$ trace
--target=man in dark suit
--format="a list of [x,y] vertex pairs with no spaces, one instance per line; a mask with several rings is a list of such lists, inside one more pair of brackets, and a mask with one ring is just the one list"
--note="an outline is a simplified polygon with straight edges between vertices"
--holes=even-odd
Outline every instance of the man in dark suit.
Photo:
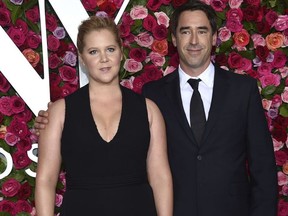
[[[166,121],[169,160],[173,176],[174,192],[174,216],[275,216],[277,212],[277,178],[273,147],[262,105],[256,81],[250,77],[226,71],[212,64],[210,60],[212,47],[216,44],[217,35],[216,18],[214,10],[209,6],[201,2],[193,1],[176,9],[171,19],[172,40],[178,51],[180,64],[177,70],[159,80],[147,83],[143,89],[143,94],[154,101],[160,109]],[[200,140],[196,139],[196,132],[191,129],[190,124],[194,117],[190,118],[190,102],[193,91],[188,82],[191,78],[201,80],[198,88],[203,102],[206,121],[204,131]]]
[[[143,94],[154,101],[159,107],[165,119],[167,135],[169,160],[173,176],[174,192],[174,216],[275,216],[277,211],[277,181],[276,168],[272,142],[266,122],[256,81],[250,77],[226,71],[212,64],[210,60],[212,47],[216,44],[217,33],[215,11],[209,6],[196,0],[176,9],[171,19],[172,38],[179,54],[180,64],[177,70],[159,80],[148,83],[143,87]],[[201,79],[198,87],[204,107],[205,119],[205,128],[200,140],[196,134],[191,128],[190,119],[190,102],[193,91],[187,80],[192,79]],[[35,125],[38,129],[45,127],[40,123],[47,123],[47,113],[40,111]]]

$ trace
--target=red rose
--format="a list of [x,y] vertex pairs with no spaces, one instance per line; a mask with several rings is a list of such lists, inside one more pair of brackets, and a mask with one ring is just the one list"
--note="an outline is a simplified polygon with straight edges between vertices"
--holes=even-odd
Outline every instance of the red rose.
[[29,47],[35,49],[38,47],[41,42],[41,38],[40,35],[39,35],[32,31],[29,31],[26,38],[26,43],[28,46]]
[[268,34],[266,33],[270,32],[270,24],[269,26],[268,22],[262,21],[261,22],[257,22],[256,25],[257,30],[259,34]]
[[12,96],[11,99],[11,107],[14,114],[16,114],[24,111],[25,107],[25,103],[24,102],[20,97],[16,96]]
[[17,150],[19,151],[14,152],[12,155],[13,162],[15,169],[22,169],[26,167],[31,164],[32,160],[28,157],[27,152],[21,151]]
[[78,89],[78,86],[67,83],[66,83],[62,86],[61,91],[61,98],[63,98],[69,95],[74,92]]
[[54,87],[59,85],[62,80],[60,76],[58,74],[54,73],[50,73],[49,76],[50,83],[51,87]]
[[259,74],[257,73],[258,72],[252,69],[249,70],[245,72],[247,73],[247,74],[252,77],[256,79],[260,78],[259,77]]
[[130,25],[128,25],[122,22],[119,27],[121,39],[122,38],[129,36],[130,32]]
[[251,7],[243,8],[244,18],[245,20],[249,22],[254,21],[256,21],[258,16],[258,10],[260,9],[254,6],[249,6]]
[[34,23],[37,23],[40,19],[40,15],[38,6],[34,6],[34,7],[26,11],[25,14],[27,19]]
[[65,65],[59,68],[59,74],[63,81],[70,82],[70,83],[74,82],[77,76],[77,72],[75,68]]
[[182,5],[188,1],[189,0],[173,0],[171,1],[174,8],[176,8]]
[[24,43],[26,39],[26,37],[24,33],[21,29],[13,27],[10,27],[7,32],[7,33],[9,36],[18,47],[19,47],[24,44]]
[[81,1],[83,5],[87,12],[88,11],[94,11],[97,5],[97,1],[93,0],[81,0]]
[[146,5],[149,10],[150,8],[150,10],[155,12],[156,11],[160,8],[161,4],[161,1],[157,0],[148,0],[147,4]]
[[261,0],[245,0],[245,4],[246,3],[252,6],[256,6],[256,7],[260,6]]
[[234,69],[241,68],[242,66],[242,56],[239,54],[235,52],[231,52],[228,57],[228,64],[230,67],[230,68]]
[[6,212],[12,214],[10,215],[15,215],[15,203],[9,200],[2,200],[0,203],[0,212]]
[[116,5],[113,2],[109,1],[105,1],[103,4],[99,5],[100,12],[101,11],[105,11],[108,15],[110,17],[114,17],[114,15],[117,9]]
[[267,23],[271,26],[276,20],[278,18],[278,14],[274,11],[270,9],[269,9],[267,13],[265,15],[265,19]]
[[28,182],[24,182],[26,183],[22,184],[20,189],[17,195],[19,200],[25,200],[29,198],[32,192],[32,188],[29,184]]
[[136,77],[135,78],[133,81],[133,86],[132,90],[137,93],[140,94],[142,93],[142,88],[145,83],[146,83],[145,80],[145,79],[142,75],[142,74]]
[[17,147],[19,151],[21,151],[26,152],[30,150],[32,146],[32,142],[31,139],[27,138],[22,138],[24,139],[19,140],[17,144]]
[[220,0],[211,0],[210,4],[213,9],[218,12],[221,12],[226,8],[227,2],[224,2]]
[[63,40],[61,40],[60,43],[59,48],[57,50],[57,54],[59,57],[63,57],[66,53],[67,50],[69,50],[70,45],[68,44]]
[[6,96],[2,96],[1,98],[0,96],[0,112],[7,116],[11,116],[13,113],[11,105],[11,101],[10,97]]
[[272,138],[273,136],[277,141],[281,141],[281,142],[285,143],[287,139],[287,135],[286,128],[282,126],[278,125],[274,125],[274,127],[271,133],[272,134]]
[[23,111],[19,113],[14,115],[14,118],[21,122],[29,122],[32,118],[32,112],[28,109],[27,109],[25,105],[25,109]]
[[[280,115],[278,115],[274,120],[274,124],[277,124],[283,127],[287,128],[288,126],[288,118],[284,117]],[[278,99],[281,100],[281,98]]]
[[21,139],[25,137],[30,134],[30,132],[28,128],[28,124],[27,126],[26,122],[21,122],[18,120],[14,118],[10,123],[9,127],[8,125],[7,128],[7,132],[10,132],[14,134],[20,138]]
[[242,30],[243,29],[243,25],[242,24],[239,20],[235,19],[228,19],[226,23],[226,27],[232,32],[238,32]]
[[51,32],[53,32],[57,27],[57,20],[55,16],[51,14],[47,13],[46,14],[46,28]]
[[145,65],[143,69],[143,73],[141,74],[143,77],[143,79],[145,82],[146,83],[153,80],[157,80],[161,78],[162,76],[162,71],[158,69],[155,65],[151,64],[152,65]]
[[8,92],[8,91],[10,88],[11,87],[9,83],[2,73],[0,71],[0,91],[4,93]]
[[122,16],[122,23],[126,25],[133,25],[134,24],[134,20],[133,20],[128,12],[124,12]]
[[156,20],[151,14],[147,14],[149,15],[145,18],[144,17],[143,23],[142,25],[144,26],[142,27],[148,31],[152,31],[152,29],[153,29],[158,25]]
[[217,63],[219,64],[217,65],[223,66],[227,66],[227,60],[228,62],[227,57],[224,53],[222,53],[217,55],[216,54],[215,61]]
[[48,60],[49,64],[49,68],[54,69],[58,67],[62,61],[58,56],[56,53],[52,53],[49,57]]
[[274,58],[272,64],[275,68],[280,68],[284,67],[287,61],[287,57],[285,53],[284,52],[280,50],[276,50],[274,53]]
[[276,151],[275,154],[276,163],[278,166],[282,166],[288,159],[288,155],[283,151]]
[[278,216],[287,216],[288,208],[288,202],[283,200],[284,199],[280,199],[278,203]]
[[57,39],[54,35],[50,35],[47,37],[48,49],[51,51],[57,51],[60,45],[60,43],[59,39]]
[[160,41],[158,40],[154,40],[154,41],[151,48],[152,50],[153,51],[158,53],[163,56],[167,55],[168,51],[168,43],[166,39]]
[[176,53],[170,58],[169,62],[169,66],[174,66],[172,67],[177,68],[179,64],[179,57],[178,53]]
[[9,26],[11,24],[10,11],[8,9],[4,8],[0,8],[0,26],[5,27],[5,26]]
[[152,33],[153,35],[156,40],[163,40],[167,38],[168,30],[165,25],[161,24],[162,25],[157,25],[152,29]]
[[32,212],[32,208],[31,204],[30,204],[25,200],[17,200],[16,204],[15,205],[15,212],[16,214],[22,212],[30,213]]
[[29,29],[28,30],[28,26],[26,22],[25,22],[21,19],[17,19],[15,23],[15,28],[17,28],[22,31],[25,35],[27,34]]
[[20,189],[21,188],[21,184],[16,180],[12,178],[13,179],[9,179],[5,181],[2,185],[2,187],[1,191],[4,196],[8,197],[12,197],[16,195]]
[[268,50],[267,46],[257,46],[256,49],[255,54],[256,52],[256,54],[262,62],[266,62],[266,58],[268,57],[269,53],[269,48]]
[[145,50],[141,48],[132,48],[129,53],[129,57],[135,60],[135,61],[142,62],[146,59],[147,54],[146,50]]
[[62,91],[61,88],[57,85],[56,87],[55,85],[51,87],[50,88],[51,101],[53,102],[57,100],[62,98],[61,93],[62,95]]

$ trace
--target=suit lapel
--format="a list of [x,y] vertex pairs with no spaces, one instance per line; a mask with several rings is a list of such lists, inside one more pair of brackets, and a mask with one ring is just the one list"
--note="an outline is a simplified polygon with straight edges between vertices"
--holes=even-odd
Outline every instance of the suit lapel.
[[213,92],[210,110],[209,113],[208,121],[207,121],[203,137],[202,143],[204,144],[211,132],[217,120],[217,118],[222,111],[223,102],[226,100],[227,94],[229,87],[230,84],[226,75],[226,71],[220,68],[215,66],[215,72],[214,83]]
[[180,91],[179,76],[178,71],[175,71],[172,76],[171,76],[166,80],[165,91],[171,105],[172,110],[175,115],[178,122],[185,132],[192,142],[193,143],[197,144],[190,127],[188,122],[183,108],[181,96]]

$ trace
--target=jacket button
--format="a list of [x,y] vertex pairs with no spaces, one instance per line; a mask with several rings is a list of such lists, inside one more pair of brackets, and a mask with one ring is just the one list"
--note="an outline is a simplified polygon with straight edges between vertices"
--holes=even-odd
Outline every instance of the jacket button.
[[202,156],[200,155],[198,155],[197,158],[197,160],[202,160]]

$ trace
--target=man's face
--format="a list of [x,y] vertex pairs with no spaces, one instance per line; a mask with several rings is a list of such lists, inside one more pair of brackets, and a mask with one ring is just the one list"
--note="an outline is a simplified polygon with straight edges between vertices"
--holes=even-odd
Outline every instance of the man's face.
[[199,10],[194,11],[185,11],[180,15],[176,31],[176,35],[172,35],[172,40],[175,47],[176,45],[179,55],[181,68],[189,75],[197,76],[203,72],[208,66],[210,62],[211,52],[212,46],[216,45],[217,34],[212,35],[212,30],[208,19],[205,13]]

